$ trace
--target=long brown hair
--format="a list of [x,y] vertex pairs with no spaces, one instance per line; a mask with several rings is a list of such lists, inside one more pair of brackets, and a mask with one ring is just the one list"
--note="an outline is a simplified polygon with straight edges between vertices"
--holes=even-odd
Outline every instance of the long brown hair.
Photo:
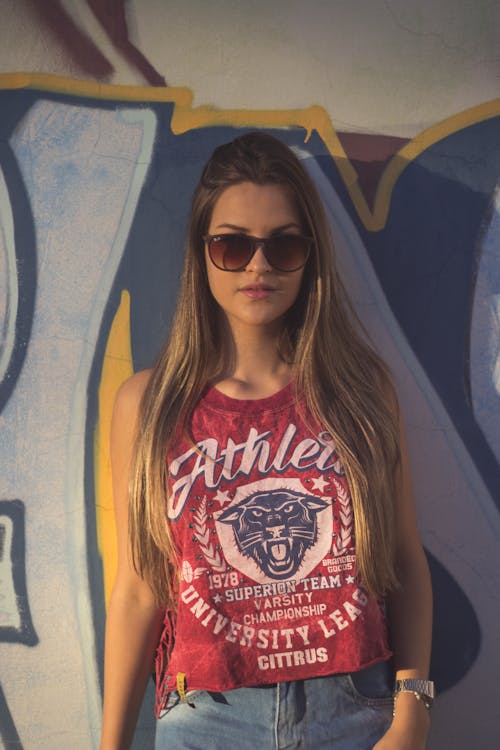
[[220,376],[223,347],[220,316],[208,285],[203,242],[216,201],[228,186],[244,182],[284,185],[290,190],[306,230],[314,239],[314,250],[306,266],[300,295],[287,314],[283,330],[283,349],[292,360],[296,384],[313,416],[332,436],[346,473],[353,501],[358,570],[361,581],[373,593],[380,596],[398,584],[394,568],[394,511],[395,473],[399,458],[397,417],[394,392],[385,366],[365,340],[338,273],[329,225],[316,187],[294,152],[278,139],[261,132],[247,133],[213,151],[194,193],[189,221],[186,255],[176,311],[167,342],[157,361],[143,398],[130,493],[130,526],[132,557],[137,570],[148,581],[159,603],[175,609],[177,556],[166,517],[167,468],[166,453],[180,425],[186,424],[206,384]]

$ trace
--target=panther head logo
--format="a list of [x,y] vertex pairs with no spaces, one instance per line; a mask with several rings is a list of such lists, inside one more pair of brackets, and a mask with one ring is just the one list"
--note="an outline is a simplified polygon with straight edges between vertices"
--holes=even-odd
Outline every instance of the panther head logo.
[[318,535],[316,514],[328,506],[328,501],[285,488],[254,493],[236,505],[226,509],[218,518],[219,522],[232,525],[239,551],[244,555],[253,559],[263,572],[269,577],[277,580],[289,578],[296,573],[303,559],[304,553],[315,544]]

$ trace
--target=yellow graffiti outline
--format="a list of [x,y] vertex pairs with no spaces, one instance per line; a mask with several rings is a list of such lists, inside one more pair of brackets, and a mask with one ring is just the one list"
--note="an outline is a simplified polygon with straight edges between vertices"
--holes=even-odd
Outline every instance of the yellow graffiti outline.
[[309,140],[313,130],[317,132],[329,150],[360,219],[367,230],[373,232],[382,230],[386,224],[393,190],[404,169],[424,151],[447,136],[474,124],[500,115],[500,98],[483,103],[451,116],[421,132],[402,147],[388,162],[379,181],[372,211],[369,206],[360,186],[357,173],[343,148],[327,111],[321,106],[315,105],[301,109],[271,110],[220,109],[207,105],[193,107],[193,93],[189,88],[173,87],[151,87],[105,84],[42,73],[0,73],[0,89],[33,89],[54,93],[111,101],[165,103],[174,103],[171,125],[173,134],[181,134],[194,129],[212,126],[221,126],[281,128],[300,127],[306,131],[305,142]]
[[111,326],[104,355],[98,393],[98,414],[94,435],[94,447],[96,522],[97,541],[102,560],[105,605],[108,603],[116,571],[117,561],[117,546],[113,499],[109,439],[113,406],[118,389],[123,382],[133,374],[130,328],[130,293],[123,289],[120,302]]

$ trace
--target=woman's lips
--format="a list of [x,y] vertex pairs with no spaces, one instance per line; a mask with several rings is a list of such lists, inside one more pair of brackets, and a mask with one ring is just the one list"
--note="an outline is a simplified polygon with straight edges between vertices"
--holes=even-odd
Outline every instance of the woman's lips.
[[276,290],[273,287],[265,285],[260,285],[248,285],[240,289],[240,292],[253,299],[261,299],[266,297],[272,294]]

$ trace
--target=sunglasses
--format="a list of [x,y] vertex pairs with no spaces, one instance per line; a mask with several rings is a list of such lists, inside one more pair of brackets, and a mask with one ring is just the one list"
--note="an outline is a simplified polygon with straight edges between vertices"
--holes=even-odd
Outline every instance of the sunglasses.
[[267,261],[272,268],[280,272],[291,272],[296,271],[304,267],[308,259],[314,239],[297,234],[279,234],[266,238],[260,238],[248,235],[227,233],[216,235],[207,235],[203,238],[207,245],[210,259],[217,268],[224,271],[235,272],[244,270],[253,257],[258,247],[262,247],[263,252]]

